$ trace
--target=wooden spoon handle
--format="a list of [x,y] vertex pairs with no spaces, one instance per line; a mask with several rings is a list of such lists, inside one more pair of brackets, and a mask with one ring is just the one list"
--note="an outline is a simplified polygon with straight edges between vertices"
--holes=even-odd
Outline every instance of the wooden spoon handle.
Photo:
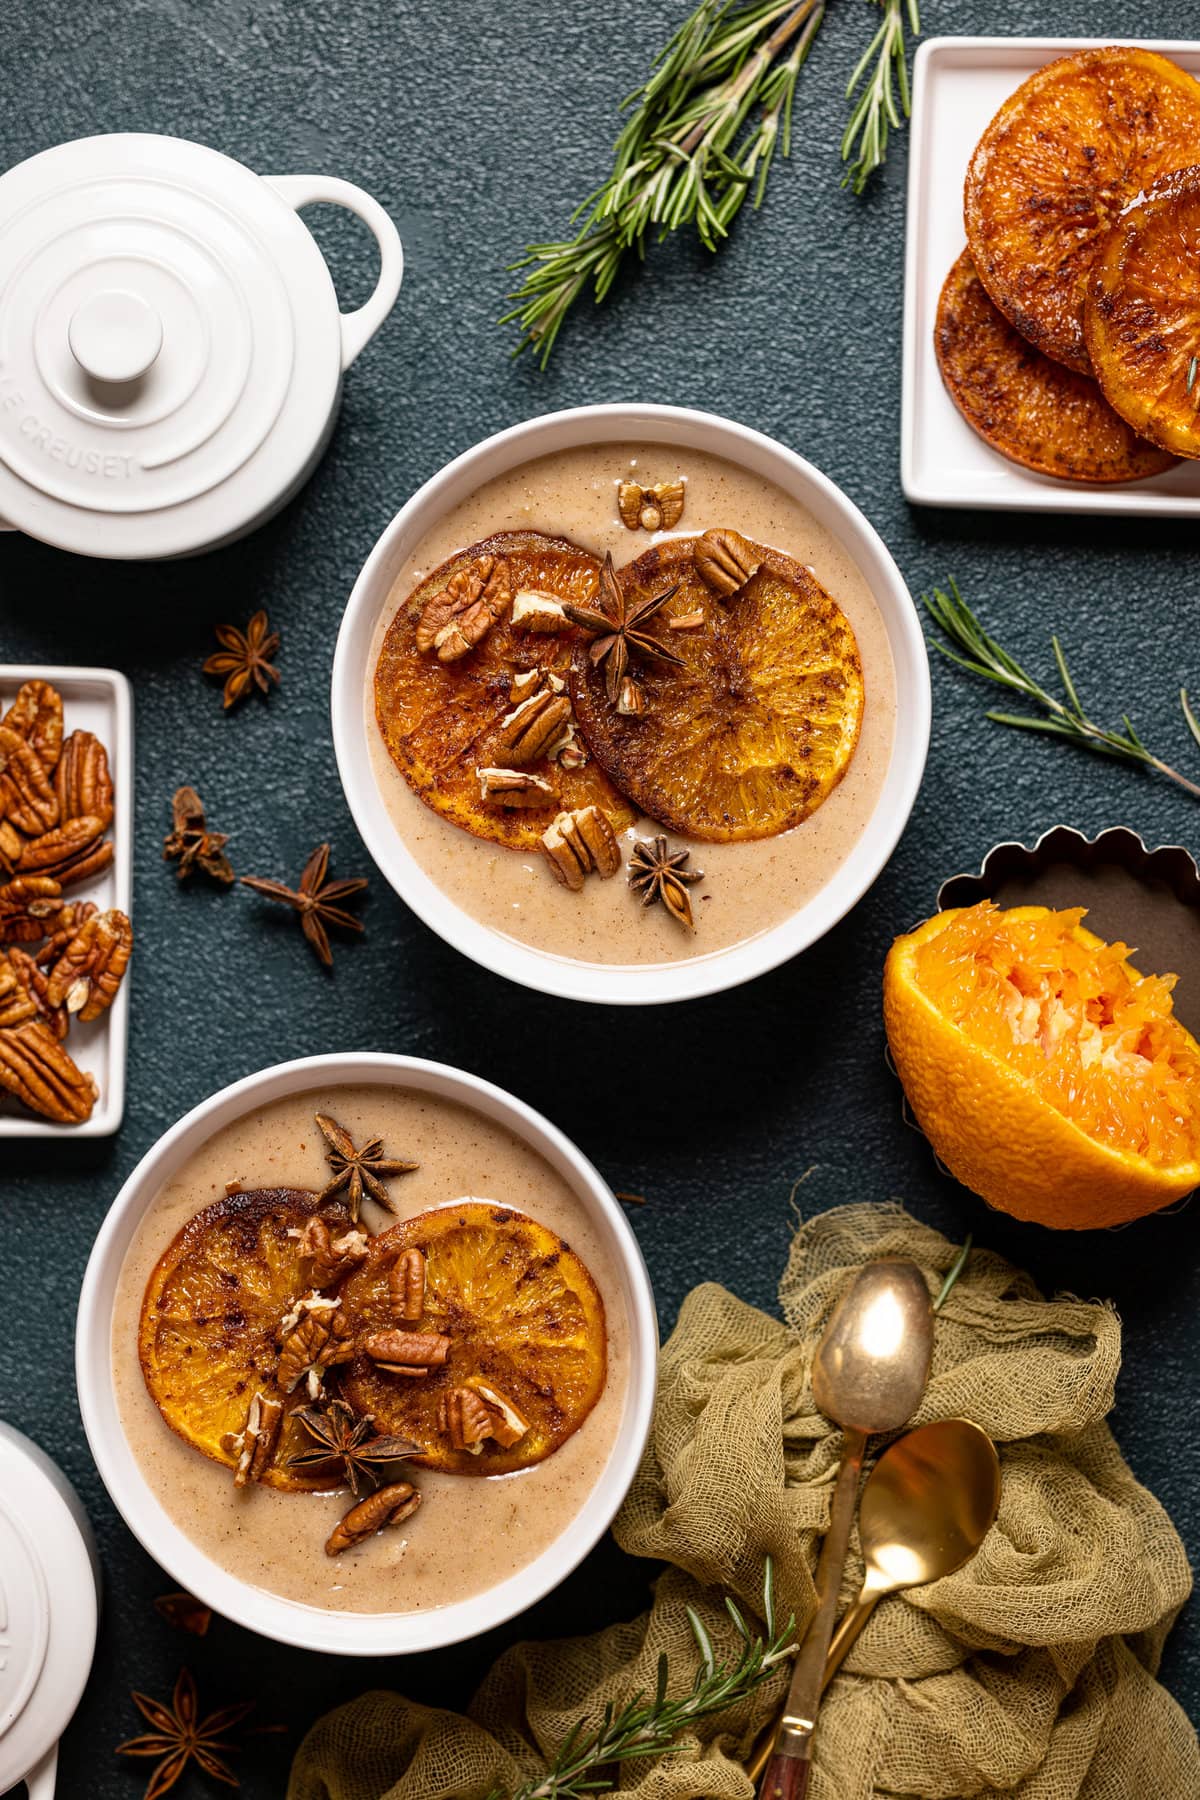
[[829,1647],[822,1683],[822,1692],[831,1680],[867,1623],[882,1594],[878,1591],[870,1592],[865,1587],[840,1621]]
[[802,1800],[807,1792],[811,1762],[809,1758],[802,1759],[774,1754],[767,1765],[758,1792],[758,1800]]

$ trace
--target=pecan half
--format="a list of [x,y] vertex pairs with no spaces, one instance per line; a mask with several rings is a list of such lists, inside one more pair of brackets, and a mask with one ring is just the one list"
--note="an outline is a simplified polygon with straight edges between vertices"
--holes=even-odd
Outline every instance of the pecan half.
[[79,1069],[63,1046],[38,1019],[11,1029],[0,1030],[0,1085],[33,1110],[57,1123],[81,1123],[91,1117],[98,1091],[94,1078]]
[[105,747],[90,731],[76,730],[66,739],[55,776],[55,789],[63,820],[83,816],[98,816],[106,827],[113,817],[114,791]]
[[256,1392],[250,1403],[242,1433],[224,1435],[221,1447],[237,1457],[233,1484],[238,1488],[261,1481],[270,1463],[280,1436],[285,1410],[283,1400]]
[[334,1529],[325,1546],[327,1555],[334,1556],[376,1534],[382,1529],[398,1525],[412,1516],[421,1505],[421,1496],[409,1482],[396,1482],[380,1488],[350,1509]]
[[58,690],[44,680],[34,679],[23,683],[2,722],[4,726],[16,732],[29,742],[48,774],[53,774],[60,757],[63,745],[63,702]]
[[557,633],[567,629],[568,622],[561,603],[552,595],[540,590],[522,589],[514,596],[510,621],[512,628],[542,634]]
[[621,867],[621,853],[618,841],[607,815],[593,805],[570,812],[561,812],[542,836],[539,847],[558,880],[574,892],[582,890],[586,875],[593,871],[608,879]]
[[390,1267],[388,1274],[389,1297],[394,1315],[404,1324],[415,1325],[419,1323],[424,1309],[425,1281],[426,1268],[424,1255],[418,1248],[412,1247],[400,1253]]
[[465,1386],[458,1386],[443,1394],[439,1402],[438,1415],[439,1428],[448,1438],[453,1449],[481,1455],[484,1442],[493,1435],[493,1420],[488,1408],[478,1393]]
[[465,1385],[476,1393],[483,1401],[491,1415],[491,1435],[501,1446],[508,1448],[520,1441],[530,1428],[530,1423],[511,1400],[500,1391],[476,1377],[470,1377]]
[[16,965],[11,959],[13,953],[0,952],[0,1029],[14,1027],[38,1016],[38,1008],[25,983],[19,978]]
[[518,769],[494,767],[481,767],[475,771],[480,784],[481,798],[507,809],[523,809],[554,804],[558,797],[551,784],[543,778]]
[[431,1369],[445,1366],[452,1341],[440,1333],[425,1333],[388,1329],[368,1334],[361,1339],[359,1346],[363,1353],[380,1367],[390,1372],[420,1378],[426,1376]]
[[36,951],[36,960],[42,968],[52,967],[83,924],[99,910],[96,904],[90,901],[77,901],[64,905],[45,921],[44,928],[49,935]]
[[511,766],[518,767],[532,763],[545,756],[563,733],[571,718],[571,702],[565,694],[556,694],[545,686],[522,701],[500,721],[500,740]]
[[24,851],[25,841],[22,837],[6,819],[0,822],[0,875],[8,876],[13,873]]
[[81,815],[70,819],[30,840],[25,846],[18,864],[19,874],[39,874],[53,877],[64,887],[94,874],[111,863],[114,854],[112,843],[103,839],[105,821],[100,815]]
[[301,1266],[307,1286],[319,1290],[331,1287],[366,1258],[369,1240],[363,1231],[351,1230],[334,1238],[325,1220],[314,1216],[305,1225],[300,1234]]
[[276,1375],[277,1384],[286,1393],[292,1392],[302,1381],[306,1381],[309,1397],[314,1400],[322,1396],[324,1371],[350,1360],[353,1350],[349,1327],[334,1303],[315,1306],[311,1298],[300,1303],[298,1321],[284,1334]]
[[416,629],[416,645],[419,652],[435,651],[439,661],[446,663],[460,659],[476,646],[507,609],[512,599],[511,575],[508,563],[502,558],[485,555],[452,575],[446,587],[426,602]]
[[0,818],[6,818],[20,831],[29,836],[36,836],[54,826],[59,818],[59,802],[42,761],[31,745],[20,733],[5,725],[0,725]]
[[[52,1002],[49,996],[49,978],[31,955],[14,946],[7,953],[8,963],[30,1009],[28,1017],[39,1017],[59,1042],[66,1038],[70,1022],[67,1009],[61,1002]],[[1,1022],[7,1024],[18,1022],[5,1017]]]
[[23,876],[10,881],[0,889],[0,944],[36,942],[42,939],[61,910],[61,886],[54,878],[39,876]]
[[671,529],[679,520],[684,510],[685,486],[682,480],[645,487],[633,482],[621,482],[618,489],[618,509],[622,522],[628,530],[644,529],[651,532],[663,529]]
[[729,598],[748,581],[760,565],[751,545],[737,533],[724,527],[705,531],[695,545],[693,559],[696,571],[708,587],[723,598]]
[[65,1005],[70,1014],[78,1014],[83,1023],[96,1019],[112,1005],[131,956],[133,944],[132,926],[126,914],[116,909],[109,909],[88,918],[62,953],[49,974],[48,999],[51,1006]]

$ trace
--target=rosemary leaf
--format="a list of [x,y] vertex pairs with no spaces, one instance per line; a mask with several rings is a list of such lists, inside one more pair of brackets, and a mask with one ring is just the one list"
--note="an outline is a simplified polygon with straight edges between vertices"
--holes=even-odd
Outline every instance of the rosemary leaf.
[[[1052,695],[991,637],[961,595],[953,578],[946,589],[922,596],[926,610],[950,643],[935,642],[935,647],[948,659],[978,677],[1000,683],[1022,694],[1042,710],[1042,717],[991,710],[986,717],[1002,725],[1061,737],[1093,752],[1156,771],[1200,799],[1200,786],[1149,750],[1128,714],[1121,714],[1122,731],[1105,729],[1086,715],[1058,637],[1052,637],[1052,649],[1065,701]],[[1192,737],[1200,744],[1200,726],[1190,708],[1185,688],[1180,690],[1180,704]]]

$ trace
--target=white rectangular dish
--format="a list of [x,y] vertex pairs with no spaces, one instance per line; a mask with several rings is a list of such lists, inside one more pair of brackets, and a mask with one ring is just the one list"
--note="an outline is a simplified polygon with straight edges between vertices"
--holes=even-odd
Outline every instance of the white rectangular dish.
[[1115,42],[1135,44],[1167,55],[1192,74],[1200,77],[1200,42],[1129,39],[944,37],[922,43],[915,58],[907,211],[900,478],[906,498],[917,504],[955,508],[1155,516],[1200,516],[1200,462],[1184,462],[1162,474],[1127,486],[1093,487],[1041,476],[1012,463],[989,447],[962,418],[944,389],[934,351],[933,334],[937,303],[945,277],[964,246],[962,183],[976,142],[1003,101],[1037,68],[1076,49]]
[[[106,748],[114,784],[113,863],[98,877],[67,890],[67,899],[91,899],[101,908],[114,907],[132,914],[133,808],[133,729],[131,689],[126,678],[117,671],[95,668],[0,664],[0,715],[9,708],[22,682],[35,678],[49,681],[63,696],[65,732],[79,728],[92,731]],[[81,1124],[61,1125],[35,1116],[6,1095],[0,1094],[0,1137],[69,1138],[109,1136],[120,1126],[124,1109],[127,1032],[130,985],[126,977],[111,1008],[94,1023],[73,1025],[68,1046],[74,1061],[94,1076],[100,1092],[91,1118]]]

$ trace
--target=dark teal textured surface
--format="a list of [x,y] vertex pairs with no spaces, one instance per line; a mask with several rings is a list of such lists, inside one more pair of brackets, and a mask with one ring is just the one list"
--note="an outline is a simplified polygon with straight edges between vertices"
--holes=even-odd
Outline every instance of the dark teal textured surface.
[[[409,271],[397,312],[351,373],[331,451],[303,495],[257,536],[207,559],[160,567],[84,563],[16,538],[0,538],[0,658],[115,663],[134,681],[137,728],[137,929],[127,1121],[114,1142],[2,1148],[0,1414],[57,1453],[96,1521],[108,1588],[98,1663],[63,1755],[62,1800],[135,1800],[147,1770],[112,1758],[111,1746],[137,1728],[129,1687],[164,1695],[186,1660],[211,1704],[253,1693],[290,1735],[258,1739],[242,1762],[246,1800],[282,1795],[291,1748],[319,1709],[375,1683],[458,1703],[505,1640],[588,1627],[641,1606],[647,1576],[605,1545],[565,1588],[507,1631],[434,1657],[369,1665],[275,1649],[218,1620],[203,1643],[174,1634],[151,1610],[167,1581],[118,1521],[95,1475],[73,1403],[71,1326],[90,1239],[118,1185],[165,1126],[224,1082],[286,1056],[353,1047],[413,1052],[460,1064],[513,1088],[572,1134],[615,1185],[649,1195],[634,1217],[668,1330],[685,1291],[710,1276],[769,1306],[788,1237],[790,1183],[815,1163],[804,1206],[897,1196],[956,1237],[967,1230],[1028,1266],[1044,1285],[1112,1297],[1125,1320],[1125,1361],[1114,1424],[1130,1461],[1200,1553],[1197,1208],[1097,1238],[1057,1237],[999,1219],[937,1173],[923,1141],[905,1129],[883,1052],[878,976],[890,938],[928,912],[940,881],[1003,838],[1127,821],[1153,841],[1197,843],[1197,804],[1167,785],[983,723],[979,689],[939,663],[929,772],[907,835],[872,893],[818,948],[743,991],[681,1008],[615,1013],[521,994],[443,947],[373,878],[365,941],[342,947],[330,982],[292,927],[245,893],[179,889],[158,856],[174,786],[195,782],[242,870],[294,876],[313,841],[330,835],[338,873],[370,872],[341,797],[329,743],[327,694],[334,635],[350,584],[378,532],[420,481],[487,432],[558,405],[626,398],[709,406],[777,435],[841,483],[883,533],[915,591],[952,573],[1020,655],[1045,668],[1048,633],[1062,633],[1085,696],[1103,710],[1129,707],[1148,740],[1196,770],[1174,699],[1181,678],[1200,686],[1193,524],[913,513],[897,481],[905,144],[863,202],[838,190],[841,89],[871,22],[864,0],[834,0],[798,93],[794,157],[774,174],[769,201],[715,261],[688,244],[669,244],[598,313],[568,326],[549,374],[507,359],[501,264],[527,239],[552,234],[604,169],[617,100],[635,84],[686,0],[528,0],[505,8],[484,0],[14,0],[3,13],[1,166],[69,137],[122,128],[198,137],[265,172],[312,169],[360,181],[390,209],[404,236]],[[1196,25],[1194,0],[1119,6],[1115,0],[925,0],[929,31],[1183,36]],[[264,604],[283,633],[281,691],[228,717],[198,669],[217,619],[243,620]],[[310,214],[351,305],[370,288],[371,258],[355,226]],[[1200,1717],[1200,1626],[1191,1607],[1169,1646],[1163,1674],[1193,1718]]]

